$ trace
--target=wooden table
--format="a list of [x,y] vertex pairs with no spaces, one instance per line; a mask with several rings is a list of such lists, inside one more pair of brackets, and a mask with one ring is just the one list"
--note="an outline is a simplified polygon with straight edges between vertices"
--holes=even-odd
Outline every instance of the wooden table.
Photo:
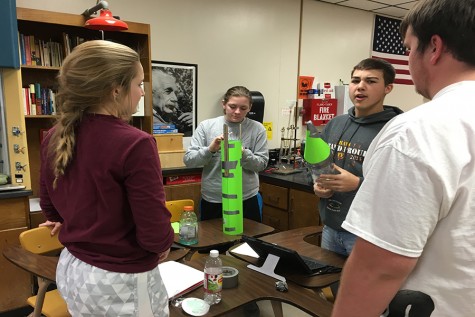
[[[191,250],[189,254],[186,258],[190,259],[193,252],[227,245],[237,243],[241,240],[241,235],[229,235],[223,233],[223,219],[221,218],[198,221],[198,244],[188,245],[180,244],[179,239],[179,234],[175,232],[174,241],[177,244],[182,245]],[[260,237],[273,232],[274,228],[259,222],[244,218],[243,221],[243,234],[249,236]]]
[[[321,262],[329,264],[338,267],[342,267],[345,261],[345,257],[330,251],[321,248],[313,243],[321,233],[323,227],[319,226],[309,226],[311,227],[298,228],[267,235],[259,239],[282,246],[297,251],[299,254],[313,258]],[[281,274],[287,279],[301,286],[312,289],[320,289],[330,285],[340,279],[340,273],[334,273],[312,276],[307,276],[293,272],[282,272]],[[259,260],[255,258],[233,252],[237,245],[229,250],[231,255],[247,262],[258,265]]]
[[[231,256],[221,256],[224,266],[228,266],[236,268],[239,272],[239,282],[238,287],[229,289],[223,289],[221,303],[211,306],[210,311],[204,316],[219,316],[224,315],[248,303],[261,300],[271,300],[272,303],[278,303],[285,302],[300,309],[313,316],[326,317],[330,316],[333,305],[310,290],[294,283],[290,281],[288,283],[288,292],[281,292],[276,290],[275,285],[275,279],[247,268],[247,263]],[[204,266],[205,258],[197,258],[185,263],[199,270],[203,270]],[[170,305],[170,317],[183,316],[189,316],[181,308]],[[199,288],[183,296],[187,298],[192,297],[203,298],[204,294],[203,288]]]
[[[25,250],[19,246],[13,245],[7,245],[3,252],[4,257],[17,266],[33,274],[42,278],[55,282],[56,274],[56,269],[59,257],[38,255]],[[183,259],[189,250],[187,249],[179,249],[171,252],[166,261],[177,261]]]
[[[222,294],[223,298],[220,304],[213,305],[206,316],[216,316],[223,315],[236,309],[245,304],[259,300],[269,300],[280,303],[285,302],[298,308],[314,316],[325,317],[329,317],[332,309],[332,304],[324,300],[307,289],[289,281],[289,292],[280,292],[275,289],[275,279],[256,272],[247,268],[246,263],[238,259],[228,256],[221,256],[224,265],[236,268],[239,272],[239,284],[237,288],[229,289],[224,289]],[[6,247],[3,253],[6,258],[13,263],[29,272],[54,282],[55,281],[56,269],[58,258],[39,255],[27,251],[18,246],[11,245]],[[199,270],[203,270],[204,266],[205,258],[200,258],[185,263]],[[185,297],[192,297],[203,298],[203,288],[199,288],[185,295]],[[170,310],[171,316],[188,316],[179,308],[170,305]],[[186,250],[179,250],[176,255],[182,251],[184,256]],[[169,256],[168,260],[172,260]]]

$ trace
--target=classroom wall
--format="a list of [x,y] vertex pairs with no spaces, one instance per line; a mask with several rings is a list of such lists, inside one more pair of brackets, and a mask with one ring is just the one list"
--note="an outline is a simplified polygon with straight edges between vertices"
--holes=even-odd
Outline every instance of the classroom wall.
[[[349,83],[351,70],[360,60],[370,57],[371,49],[372,33],[375,14],[364,11],[311,0],[304,0],[302,20],[302,41],[300,57],[300,75],[315,76],[319,82],[330,82],[336,84],[341,79],[345,84]],[[423,103],[423,97],[415,93],[413,85],[394,85],[394,89],[385,99],[385,104],[397,106],[406,111],[411,109]]]
[[[228,88],[235,85],[243,85],[261,92],[266,100],[264,120],[272,123],[272,136],[269,142],[269,148],[278,148],[280,144],[280,128],[287,127],[289,117],[285,110],[295,103],[298,74],[317,76],[318,80],[337,82],[340,78],[347,84],[351,68],[361,59],[369,57],[373,18],[372,13],[310,0],[208,0],[204,1],[188,0],[142,0],[132,2],[128,0],[108,0],[111,11],[125,20],[151,24],[151,42],[152,60],[171,61],[198,64],[198,122],[222,114],[220,99]],[[97,1],[31,0],[17,0],[17,6],[52,11],[81,14],[85,9],[94,6]],[[406,110],[419,104],[423,100],[413,92],[413,86],[405,87],[398,85],[386,100],[388,104],[396,105]],[[299,71],[300,9],[303,4],[301,47]]]

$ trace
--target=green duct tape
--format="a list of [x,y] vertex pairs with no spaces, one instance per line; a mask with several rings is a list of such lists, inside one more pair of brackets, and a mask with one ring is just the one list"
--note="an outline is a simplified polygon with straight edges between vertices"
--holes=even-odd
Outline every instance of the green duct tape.
[[240,140],[230,140],[228,148],[229,150],[229,161],[225,163],[225,157],[224,153],[225,149],[221,150],[222,170],[222,190],[223,222],[223,231],[225,234],[238,235],[243,233],[243,213],[242,190],[242,168],[241,164],[242,154],[242,144]]

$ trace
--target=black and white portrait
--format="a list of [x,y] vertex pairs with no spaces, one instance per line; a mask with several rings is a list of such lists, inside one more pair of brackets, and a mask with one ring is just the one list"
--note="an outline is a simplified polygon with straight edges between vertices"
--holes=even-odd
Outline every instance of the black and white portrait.
[[185,64],[181,63],[152,61],[152,84],[154,131],[157,131],[155,127],[162,126],[170,130],[177,129],[177,133],[183,133],[185,137],[192,135],[196,125],[197,82],[197,64]]

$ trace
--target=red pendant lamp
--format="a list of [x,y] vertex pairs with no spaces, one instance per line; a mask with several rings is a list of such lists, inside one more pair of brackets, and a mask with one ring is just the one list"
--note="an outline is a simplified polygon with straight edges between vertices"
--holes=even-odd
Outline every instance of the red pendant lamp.
[[[82,15],[89,19],[85,22],[85,27],[89,29],[105,31],[120,31],[128,29],[128,25],[124,22],[117,18],[113,16],[111,11],[108,8],[108,3],[101,0],[93,7],[84,11]],[[92,14],[96,13],[100,9],[101,9],[98,17],[90,18]]]

